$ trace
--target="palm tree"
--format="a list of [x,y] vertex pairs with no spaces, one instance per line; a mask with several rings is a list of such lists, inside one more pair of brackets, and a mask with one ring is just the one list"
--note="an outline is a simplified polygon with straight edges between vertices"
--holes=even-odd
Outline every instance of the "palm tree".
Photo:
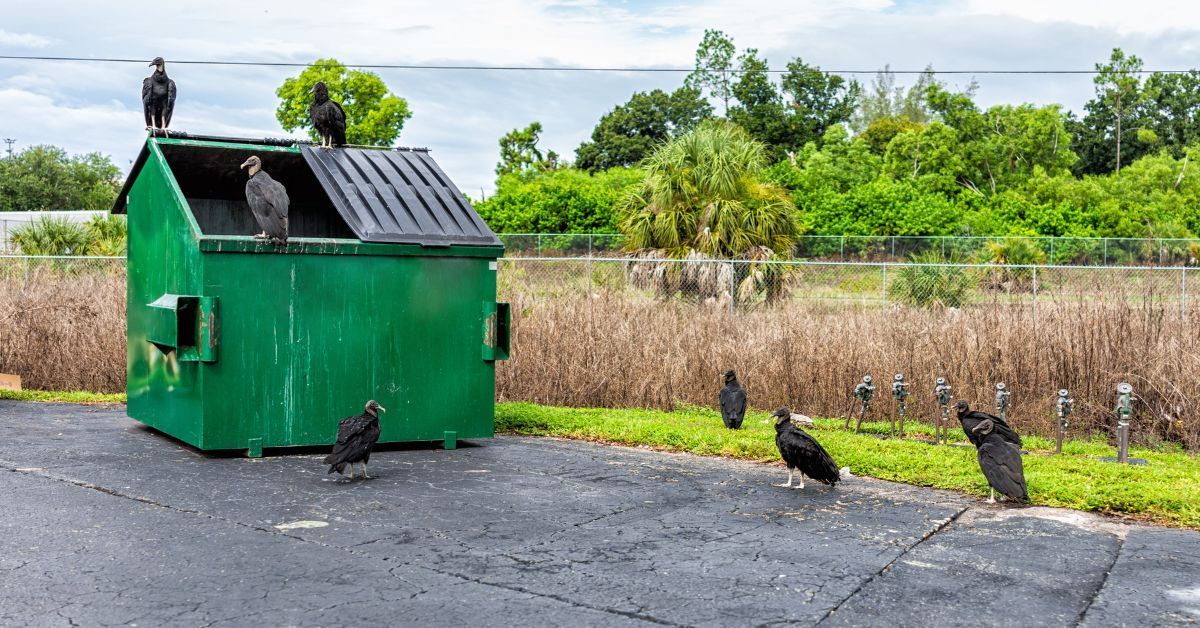
[[[778,268],[757,263],[789,255],[802,228],[796,208],[785,189],[760,179],[767,162],[767,148],[735,124],[715,118],[664,144],[643,163],[645,179],[620,201],[620,229],[624,234],[627,248],[644,253],[653,251],[656,257],[748,260],[754,263],[737,265],[738,301],[745,301],[752,294],[765,290],[768,301],[782,296],[783,277]],[[699,294],[711,292],[700,288]]]

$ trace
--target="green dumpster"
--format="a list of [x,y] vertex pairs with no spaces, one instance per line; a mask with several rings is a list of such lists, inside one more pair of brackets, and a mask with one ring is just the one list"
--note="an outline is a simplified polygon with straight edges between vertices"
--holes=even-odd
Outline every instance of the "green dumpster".
[[[276,141],[172,135],[148,138],[112,210],[128,214],[127,374],[128,416],[203,450],[241,450],[260,456],[263,448],[332,444],[340,418],[360,412],[368,398],[383,404],[380,442],[443,441],[493,437],[495,361],[508,358],[508,304],[496,303],[496,263],[503,246],[425,150],[322,149]],[[259,155],[267,172],[287,187],[291,200],[288,244],[279,246],[252,238],[258,230],[244,198],[245,173],[238,166],[251,155]]]

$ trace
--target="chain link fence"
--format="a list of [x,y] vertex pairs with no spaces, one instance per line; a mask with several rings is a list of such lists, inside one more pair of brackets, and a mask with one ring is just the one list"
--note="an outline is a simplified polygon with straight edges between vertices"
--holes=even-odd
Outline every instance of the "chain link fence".
[[658,258],[534,258],[509,257],[500,261],[499,287],[502,297],[519,294],[545,297],[596,295],[641,300],[650,299],[719,304],[733,311],[783,307],[805,302],[875,308],[902,305],[922,308],[1015,307],[1035,308],[1040,304],[1100,303],[1133,305],[1156,304],[1185,315],[1200,301],[1200,269],[1187,267],[1010,265],[800,261],[780,262],[669,260]]
[[[1020,245],[1028,254],[1039,255],[1049,265],[1095,266],[1147,265],[1152,266],[1200,266],[1200,239],[1143,238],[1004,237],[928,236],[835,236],[811,235],[800,237],[790,256],[798,260],[904,262],[923,254],[933,254],[947,260],[953,259],[963,262],[986,262],[997,256],[1006,254],[1005,249]],[[620,234],[499,234],[510,257],[621,257],[624,240]]]

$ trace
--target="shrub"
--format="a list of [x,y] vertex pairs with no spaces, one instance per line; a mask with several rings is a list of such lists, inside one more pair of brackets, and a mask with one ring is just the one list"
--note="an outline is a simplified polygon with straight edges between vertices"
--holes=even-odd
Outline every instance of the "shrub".
[[964,304],[968,292],[972,286],[972,278],[963,267],[950,265],[962,263],[957,257],[944,258],[938,253],[932,251],[912,256],[913,265],[904,265],[890,285],[890,292],[902,302],[927,308],[940,307],[958,308]]
[[11,241],[26,255],[43,255],[50,256],[73,255],[84,255],[92,241],[87,228],[83,225],[61,218],[44,216],[14,230],[11,235]]

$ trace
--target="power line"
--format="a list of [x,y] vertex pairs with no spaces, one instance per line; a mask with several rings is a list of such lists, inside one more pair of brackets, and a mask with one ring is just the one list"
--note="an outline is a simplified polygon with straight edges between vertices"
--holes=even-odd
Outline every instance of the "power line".
[[[515,71],[538,72],[600,72],[623,73],[690,73],[695,68],[655,67],[572,67],[504,65],[403,64],[372,64],[340,63],[346,67],[369,69],[428,70],[435,71]],[[1097,69],[1004,69],[948,70],[925,69],[921,70],[889,70],[890,73],[898,75],[917,75],[927,73],[942,75],[1090,75],[1099,74]],[[129,63],[146,64],[148,60],[130,58],[0,55],[0,60],[17,61],[83,62],[100,63]],[[170,60],[169,63],[187,65],[276,67],[301,68],[314,67],[315,63],[290,62],[196,60]],[[1129,72],[1139,74],[1182,74],[1198,71],[1194,69],[1143,70]],[[826,74],[845,74],[850,75],[875,74],[883,70],[850,70],[831,69],[822,71]],[[783,74],[789,71],[781,69],[767,69],[766,73]],[[731,73],[741,73],[740,69],[730,68]]]

